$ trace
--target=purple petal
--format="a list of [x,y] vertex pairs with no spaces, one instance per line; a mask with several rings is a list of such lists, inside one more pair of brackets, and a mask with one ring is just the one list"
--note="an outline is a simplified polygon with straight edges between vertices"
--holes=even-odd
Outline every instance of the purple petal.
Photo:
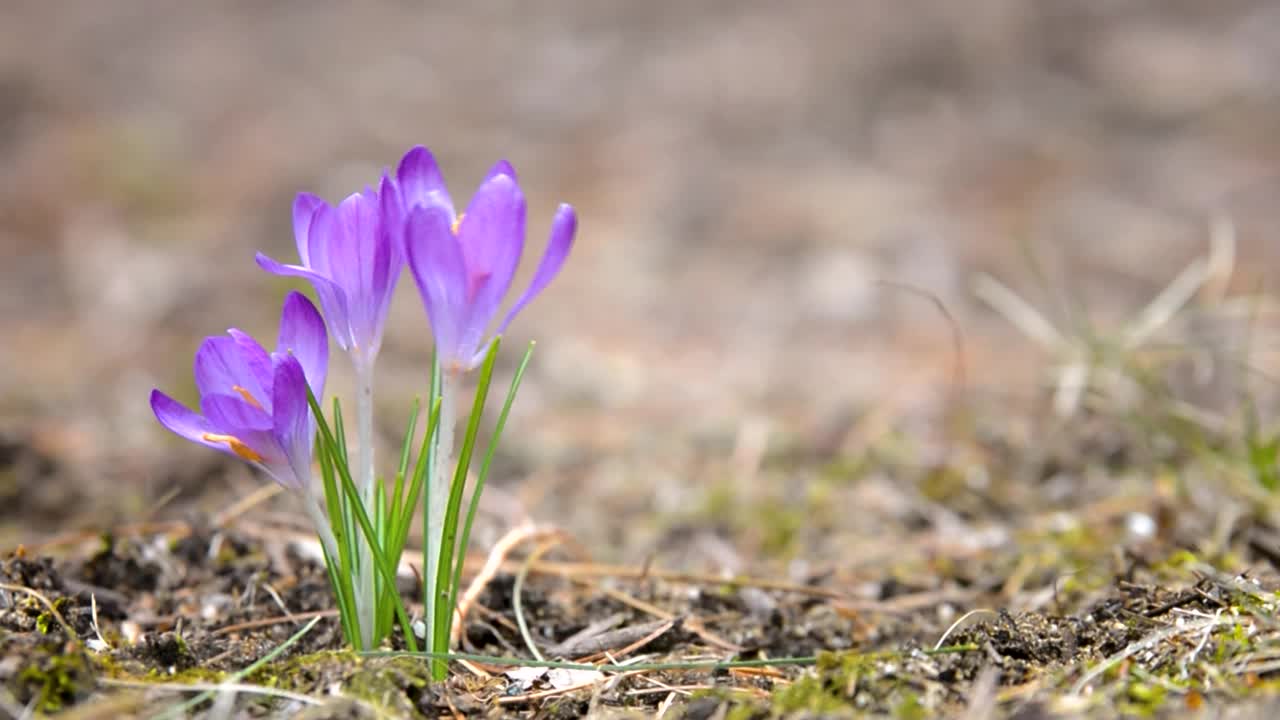
[[518,178],[515,169],[506,159],[497,162],[486,175],[481,185],[496,177],[501,176],[506,176],[518,182]]
[[335,247],[342,242],[341,230],[337,218],[337,209],[322,203],[313,213],[308,231],[308,249],[307,262],[303,263],[304,266],[326,277],[332,277],[333,272],[332,267]]
[[201,412],[211,425],[226,434],[242,436],[252,431],[270,430],[273,425],[271,415],[258,405],[254,405],[238,395],[228,394],[209,394],[201,397]]
[[299,277],[309,280],[312,284],[320,301],[330,333],[337,344],[345,350],[349,348],[352,342],[350,317],[346,292],[329,278],[313,270],[300,266],[283,264],[259,252],[256,258],[258,265],[267,271],[277,275]]
[[[151,394],[151,404],[158,421],[169,430],[193,442],[268,468],[279,463],[280,453],[274,447],[274,442],[268,433],[258,430],[222,426],[215,421],[198,415],[157,389]],[[216,396],[229,405],[245,404],[232,396]]]
[[301,193],[296,197],[293,207],[293,223],[296,242],[300,260],[303,266],[311,267],[309,238],[310,230],[314,215],[319,208],[327,205],[322,199],[309,193]]
[[280,355],[276,364],[273,385],[273,400],[274,412],[272,433],[276,443],[282,450],[287,459],[290,470],[287,478],[283,472],[272,473],[287,487],[303,490],[309,483],[314,429],[307,398],[307,381],[303,367],[298,358],[292,355]]
[[416,282],[430,321],[437,351],[443,364],[463,357],[459,350],[459,326],[467,309],[466,266],[458,240],[452,233],[449,214],[443,207],[434,206],[414,208],[410,213],[407,224],[406,239],[407,262]]
[[[326,380],[329,346],[323,319],[309,299],[297,292],[290,292],[285,300],[281,317],[277,353],[295,356],[304,372],[307,382],[318,399],[322,399]],[[272,373],[271,360],[267,359],[267,372]],[[278,413],[279,409],[273,405],[273,413]],[[277,387],[273,392],[273,397],[278,391]]]
[[205,339],[196,353],[193,367],[196,384],[202,397],[211,394],[227,394],[248,395],[260,401],[264,397],[266,388],[250,367],[240,346],[233,337],[216,336]]
[[523,250],[526,212],[524,197],[514,179],[506,175],[498,175],[482,185],[473,198],[459,227],[458,240],[465,257],[467,271],[469,310],[463,329],[462,346],[470,348],[478,347],[512,282]]
[[393,248],[398,256],[403,257],[403,229],[407,211],[400,188],[390,176],[384,174],[380,182],[378,190],[379,207],[384,229],[391,237],[393,244]]
[[204,435],[217,432],[207,420],[161,391],[157,389],[152,391],[150,398],[151,407],[159,423],[172,432],[190,441],[230,454],[234,454],[226,444],[206,440]]
[[497,332],[501,335],[516,315],[521,310],[552,281],[561,269],[571,250],[576,233],[577,225],[576,213],[573,207],[563,203],[558,209],[553,221],[547,248],[529,286],[507,313]]
[[401,194],[401,198],[406,212],[415,207],[439,205],[447,209],[450,225],[454,218],[454,208],[441,172],[433,156],[426,147],[416,146],[408,151],[402,159],[397,169],[396,178]]
[[272,367],[270,358],[267,352],[254,338],[234,327],[227,332],[235,343],[241,362],[255,380],[256,387],[242,383],[242,387],[269,412],[270,390],[272,379]]
[[375,313],[376,295],[375,280],[379,249],[387,241],[381,231],[378,200],[371,191],[350,195],[337,209],[337,242],[330,248],[331,278],[345,293],[348,305],[349,320],[354,343],[357,348],[362,348],[372,342],[375,331],[373,319]]

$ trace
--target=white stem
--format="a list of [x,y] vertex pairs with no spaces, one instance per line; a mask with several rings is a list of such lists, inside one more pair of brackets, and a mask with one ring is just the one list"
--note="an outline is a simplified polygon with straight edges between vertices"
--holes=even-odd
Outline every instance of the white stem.
[[444,522],[455,465],[453,458],[453,448],[456,417],[454,408],[456,385],[448,372],[442,372],[441,377],[440,392],[441,402],[434,458],[434,463],[429,480],[428,524],[429,542],[425,561],[426,571],[424,591],[426,635],[428,644],[434,636],[435,605],[443,600],[438,593],[437,584],[440,556],[443,540]]
[[375,482],[374,444],[373,431],[373,376],[372,367],[366,362],[356,361],[357,387],[357,414],[359,449],[359,472],[356,479],[367,509],[372,513],[372,500]]
[[340,562],[340,557],[336,539],[334,535],[329,521],[322,509],[320,500],[316,495],[310,484],[308,484],[303,500],[304,508],[316,531],[319,536],[326,554],[328,562],[336,563]]
[[[356,360],[355,365],[357,385],[357,419],[359,450],[358,455],[358,471],[354,479],[359,490],[364,508],[371,521],[377,523],[373,517],[375,502],[374,498],[375,488],[373,421],[373,376],[371,363]],[[357,545],[355,601],[363,650],[372,650],[375,620],[374,613],[376,605],[375,590],[375,571],[371,545],[360,530]]]

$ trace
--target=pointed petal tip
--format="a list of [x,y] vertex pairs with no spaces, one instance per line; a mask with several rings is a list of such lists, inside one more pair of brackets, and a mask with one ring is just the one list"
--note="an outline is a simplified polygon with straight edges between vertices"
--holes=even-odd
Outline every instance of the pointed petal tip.
[[578,219],[576,209],[571,205],[567,203],[561,203],[558,207],[553,219],[552,232],[554,235],[557,231],[557,227],[561,226],[561,232],[567,232],[571,244],[576,234]]
[[494,165],[486,176],[486,180],[492,179],[501,176],[505,176],[510,178],[514,181],[518,183],[518,177],[515,169],[511,163],[505,159],[501,159]]
[[328,337],[324,320],[310,299],[300,292],[293,291],[286,297],[281,316],[277,352],[283,352],[295,357],[313,391],[318,397],[323,396],[327,376],[328,354]]
[[285,274],[285,265],[274,259],[259,250],[255,255],[255,260],[259,267],[270,273],[280,275]]
[[283,301],[287,312],[304,312],[308,311],[315,313],[316,311],[314,305],[304,293],[296,290],[290,290]]
[[434,162],[434,157],[429,148],[421,144],[416,144],[409,149],[401,158],[400,166],[404,166],[408,162],[419,162],[425,160]]
[[424,181],[440,176],[437,162],[430,150],[422,145],[416,145],[403,155],[396,169],[395,175],[397,180],[402,183],[409,182],[413,180]]
[[547,246],[530,285],[512,306],[500,325],[498,332],[503,333],[518,313],[546,288],[559,273],[569,255],[573,245],[577,227],[577,213],[571,205],[562,204],[558,209],[553,221]]
[[313,212],[318,207],[327,203],[317,195],[305,191],[297,194],[294,201],[294,208],[295,212],[301,210]]
[[208,424],[204,418],[184,405],[158,389],[153,389],[149,398],[152,411],[160,425],[177,435],[191,441],[208,445],[209,443],[203,439],[202,434],[207,430]]

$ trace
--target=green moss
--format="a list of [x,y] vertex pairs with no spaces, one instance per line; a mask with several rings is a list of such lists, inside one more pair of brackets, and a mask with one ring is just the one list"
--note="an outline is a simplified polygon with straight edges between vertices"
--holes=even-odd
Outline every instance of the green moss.
[[349,650],[316,652],[273,663],[255,672],[247,680],[258,684],[301,692],[308,692],[338,682],[342,684],[344,694],[375,708],[381,717],[421,717],[415,701],[432,683],[427,663],[411,657],[366,659]]
[[46,635],[55,630],[61,629],[58,619],[58,616],[65,618],[67,610],[69,610],[71,606],[70,598],[63,596],[52,601],[52,605],[53,611],[46,610],[38,615],[36,619],[36,627],[39,632]]
[[429,664],[419,659],[404,657],[396,657],[373,663],[352,676],[343,687],[350,696],[364,700],[389,717],[421,717],[411,697],[417,695],[431,683]]
[[865,677],[873,675],[875,670],[875,660],[869,656],[851,653],[839,654],[822,652],[814,672],[806,674],[788,686],[776,692],[773,697],[772,709],[775,716],[801,712],[817,715],[846,714],[853,710],[860,681]]
[[277,688],[305,692],[311,690],[320,683],[342,678],[357,672],[365,661],[352,650],[323,651],[301,655],[272,663],[260,669],[248,677],[248,681]]
[[35,709],[47,713],[58,712],[86,696],[95,686],[95,677],[88,659],[81,651],[68,649],[64,652],[46,657],[23,668],[16,677],[18,700],[23,703],[34,702]]
[[894,707],[893,716],[899,720],[923,720],[931,715],[924,707],[915,693],[907,693],[903,697]]
[[1151,716],[1164,704],[1168,692],[1160,685],[1153,683],[1138,681],[1134,681],[1127,684],[1125,691],[1125,701],[1120,704],[1126,715]]

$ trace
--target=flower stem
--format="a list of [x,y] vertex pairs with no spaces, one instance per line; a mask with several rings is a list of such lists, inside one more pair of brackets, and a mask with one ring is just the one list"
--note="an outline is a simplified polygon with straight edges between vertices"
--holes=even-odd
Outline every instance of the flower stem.
[[443,542],[443,533],[450,489],[453,478],[453,447],[456,418],[455,411],[455,396],[457,388],[457,378],[447,371],[440,376],[440,410],[434,458],[434,466],[430,471],[429,483],[427,528],[428,542],[426,549],[424,584],[424,603],[427,644],[431,645],[436,635],[435,620],[437,603],[447,601],[436,586]]
[[[374,493],[376,489],[373,436],[373,375],[371,363],[356,360],[355,367],[357,386],[357,419],[359,447],[357,485],[361,493],[361,500],[366,512],[373,512],[375,505]],[[373,650],[373,638],[376,620],[375,616],[377,600],[375,586],[375,570],[371,546],[367,539],[362,538],[357,542],[356,579],[355,599],[359,621],[360,641],[364,649]]]
[[321,500],[315,493],[308,484],[303,501],[304,508],[315,529],[318,534],[327,557],[327,561],[337,563],[340,556],[336,538],[322,508]]

